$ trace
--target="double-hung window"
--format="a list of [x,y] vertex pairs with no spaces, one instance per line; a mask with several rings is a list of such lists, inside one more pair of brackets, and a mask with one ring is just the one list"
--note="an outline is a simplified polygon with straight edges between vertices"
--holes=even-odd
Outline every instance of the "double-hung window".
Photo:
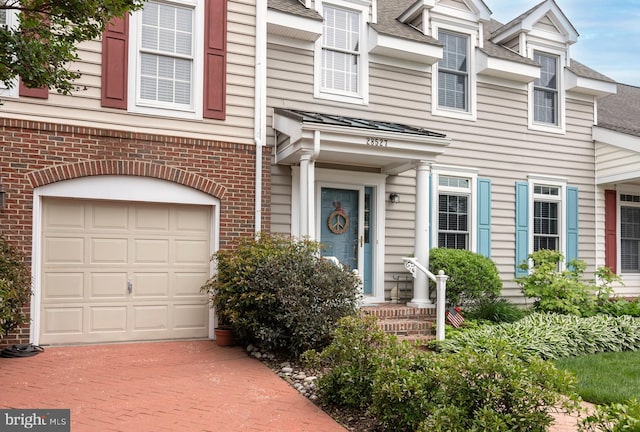
[[557,125],[558,121],[559,98],[558,97],[558,57],[556,56],[545,54],[535,51],[533,59],[541,65],[540,77],[534,81],[534,98],[533,102],[534,106],[534,122],[546,124]]
[[141,20],[139,44],[139,83],[137,97],[140,104],[152,106],[188,110],[193,110],[194,106],[193,84],[194,58],[194,21],[195,12],[193,7],[171,4],[148,2],[141,13]]
[[324,5],[324,20],[322,40],[321,79],[321,85],[322,91],[347,95],[358,95],[360,83],[361,41],[360,28],[361,16],[360,12],[331,5]]
[[537,185],[532,186],[534,190],[533,201],[533,250],[536,251],[543,249],[556,250],[560,250],[560,218],[561,188],[557,186]]
[[621,271],[624,273],[640,273],[640,195],[620,194],[620,257]]
[[471,179],[451,176],[446,176],[440,175],[438,178],[438,247],[452,248],[457,249],[470,249],[471,195]]
[[[0,96],[5,97],[18,97],[18,79],[16,78],[12,80],[12,82],[7,85],[3,82],[0,82]],[[4,29],[8,29],[14,26],[16,19],[16,13],[12,10],[0,10],[0,26]]]
[[438,64],[438,106],[442,108],[447,108],[465,111],[469,111],[469,90],[468,54],[469,36],[440,30],[438,34],[438,39],[443,45],[443,57]]

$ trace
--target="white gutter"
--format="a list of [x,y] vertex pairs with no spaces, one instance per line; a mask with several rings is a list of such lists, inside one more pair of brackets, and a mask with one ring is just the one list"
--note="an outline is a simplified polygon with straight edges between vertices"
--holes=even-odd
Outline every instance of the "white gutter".
[[255,81],[254,118],[254,140],[256,148],[255,155],[256,159],[255,174],[255,233],[257,234],[261,231],[262,215],[262,168],[263,148],[266,138],[266,55],[267,33],[267,1],[257,0],[256,5]]

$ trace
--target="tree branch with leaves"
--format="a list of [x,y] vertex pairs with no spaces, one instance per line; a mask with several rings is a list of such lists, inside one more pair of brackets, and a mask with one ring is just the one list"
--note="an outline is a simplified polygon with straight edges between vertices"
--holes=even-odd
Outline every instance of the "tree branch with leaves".
[[0,0],[0,13],[6,17],[15,16],[14,25],[7,25],[0,27],[0,80],[7,88],[15,84],[15,80],[18,76],[26,86],[31,88],[46,87],[54,89],[63,94],[70,94],[74,88],[74,81],[80,77],[80,72],[69,68],[70,63],[78,60],[77,48],[79,43],[99,38],[108,23],[113,19],[142,8],[144,0],[14,0]]

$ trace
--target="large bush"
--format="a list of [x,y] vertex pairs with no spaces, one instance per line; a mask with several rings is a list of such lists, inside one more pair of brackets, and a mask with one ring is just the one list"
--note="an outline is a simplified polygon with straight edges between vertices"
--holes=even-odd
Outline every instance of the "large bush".
[[246,239],[241,241],[236,248],[221,250],[214,254],[213,259],[217,266],[217,273],[201,288],[210,294],[220,321],[231,323],[239,339],[246,344],[253,344],[265,350],[279,350],[295,355],[312,348],[321,348],[327,344],[339,318],[356,312],[359,280],[357,276],[330,263],[320,257],[320,244],[307,240],[298,241],[284,236],[262,234],[256,239]]
[[19,326],[26,322],[26,316],[22,311],[23,307],[28,303],[31,295],[31,276],[29,267],[25,262],[24,257],[4,240],[0,237],[0,339]]
[[448,277],[446,293],[446,302],[448,306],[460,306],[468,308],[472,308],[481,303],[496,299],[502,291],[502,282],[496,267],[492,260],[479,254],[466,250],[442,248],[435,248],[430,250],[429,265],[429,270],[436,275],[442,269]]
[[550,363],[537,358],[525,362],[522,355],[505,343],[490,353],[469,349],[453,354],[442,354],[420,351],[394,337],[386,335],[376,328],[374,319],[349,318],[341,321],[332,343],[321,353],[304,354],[328,369],[318,382],[323,400],[335,404],[353,407],[368,407],[388,431],[544,431],[553,419],[549,411],[558,407],[575,408],[575,399],[560,394],[573,395],[573,377],[568,373],[557,369]]

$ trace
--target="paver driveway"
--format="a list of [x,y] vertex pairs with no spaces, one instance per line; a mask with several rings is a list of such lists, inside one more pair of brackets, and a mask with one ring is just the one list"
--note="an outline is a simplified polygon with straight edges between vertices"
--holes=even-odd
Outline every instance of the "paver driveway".
[[45,352],[30,358],[8,359],[0,358],[0,408],[71,408],[72,432],[128,431],[143,432],[168,431],[327,431],[346,431],[321,410],[297,392],[260,362],[247,356],[241,348],[217,347],[213,341],[174,342],[142,343],[47,348]]

